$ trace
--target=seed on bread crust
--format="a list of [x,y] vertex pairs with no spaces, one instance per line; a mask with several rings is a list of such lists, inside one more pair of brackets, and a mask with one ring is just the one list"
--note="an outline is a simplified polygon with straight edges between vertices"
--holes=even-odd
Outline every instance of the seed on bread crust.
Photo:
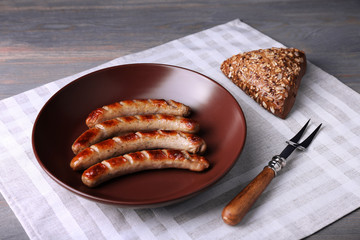
[[294,48],[272,48],[268,49],[260,49],[235,55],[224,61],[220,67],[222,72],[248,95],[270,112],[279,117],[284,119],[290,111],[295,101],[296,96],[301,80],[306,70],[306,57],[304,52]]

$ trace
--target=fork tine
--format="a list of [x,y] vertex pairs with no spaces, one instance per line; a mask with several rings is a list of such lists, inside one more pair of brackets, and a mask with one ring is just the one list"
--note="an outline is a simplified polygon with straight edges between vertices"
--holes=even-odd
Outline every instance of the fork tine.
[[310,121],[310,118],[307,122],[297,134],[291,139],[290,140],[291,142],[296,143],[299,141],[305,131],[305,130],[307,127]]
[[304,141],[299,144],[299,146],[303,147],[304,149],[308,147],[314,138],[317,133],[320,129],[322,125],[321,123]]

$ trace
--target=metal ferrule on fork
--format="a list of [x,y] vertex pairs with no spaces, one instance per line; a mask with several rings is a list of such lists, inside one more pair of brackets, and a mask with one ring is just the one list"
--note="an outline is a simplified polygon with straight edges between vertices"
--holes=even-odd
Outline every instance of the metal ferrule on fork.
[[277,155],[273,157],[271,161],[269,161],[268,165],[265,167],[268,167],[272,169],[274,172],[276,177],[277,175],[277,174],[282,168],[286,166],[286,162],[285,158],[284,158],[279,155]]

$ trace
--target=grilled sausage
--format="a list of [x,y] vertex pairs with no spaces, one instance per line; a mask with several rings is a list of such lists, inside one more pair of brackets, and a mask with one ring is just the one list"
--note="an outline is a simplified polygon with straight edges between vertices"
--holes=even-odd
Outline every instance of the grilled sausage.
[[118,117],[126,116],[156,114],[156,113],[180,116],[187,116],[190,114],[191,108],[181,103],[171,100],[167,101],[163,99],[139,99],[137,100],[126,100],[107,105],[102,107],[95,110],[90,113],[86,120],[86,125],[90,128],[94,126],[98,123]]
[[121,117],[114,119],[108,120],[101,123],[97,124],[80,135],[75,141],[72,146],[72,149],[75,154],[77,154],[84,149],[94,144],[109,138],[116,136],[125,134],[130,132],[143,131],[151,131],[160,129],[167,130],[174,130],[187,132],[192,133],[196,133],[199,129],[199,124],[195,120],[178,116],[167,115],[161,114],[156,114],[152,115],[137,115],[133,116]]
[[103,160],[131,152],[149,149],[157,149],[161,148],[185,150],[191,153],[203,153],[206,149],[205,141],[201,138],[193,134],[179,131],[175,131],[155,130],[157,131],[145,132],[138,132],[112,138],[93,145],[83,150],[72,159],[70,166],[75,170],[82,170],[102,161]]
[[105,160],[85,170],[82,176],[82,182],[89,187],[94,187],[106,181],[124,175],[146,170],[155,169],[174,168],[187,169],[193,171],[203,171],[209,167],[209,162],[202,156],[189,154],[189,153],[185,151],[162,149],[164,150],[145,150],[143,151],[130,153],[125,155]]

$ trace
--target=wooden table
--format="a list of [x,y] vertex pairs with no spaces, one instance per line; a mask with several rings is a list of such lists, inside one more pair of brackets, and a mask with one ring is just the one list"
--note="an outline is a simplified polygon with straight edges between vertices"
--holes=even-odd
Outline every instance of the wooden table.
[[[35,0],[31,1],[13,0],[2,0],[0,4],[0,100],[52,81],[77,73],[118,57],[143,50],[238,18],[255,28],[286,45],[303,49],[307,54],[308,60],[336,77],[345,84],[360,93],[360,0],[319,1],[294,0],[288,1],[264,0],[250,0],[240,1],[234,0],[214,1],[147,0],[99,1],[94,0],[82,1],[59,0],[51,1]],[[352,213],[311,236],[307,239],[360,239],[360,209]],[[0,197],[0,239],[28,239],[26,234],[3,198]]]

